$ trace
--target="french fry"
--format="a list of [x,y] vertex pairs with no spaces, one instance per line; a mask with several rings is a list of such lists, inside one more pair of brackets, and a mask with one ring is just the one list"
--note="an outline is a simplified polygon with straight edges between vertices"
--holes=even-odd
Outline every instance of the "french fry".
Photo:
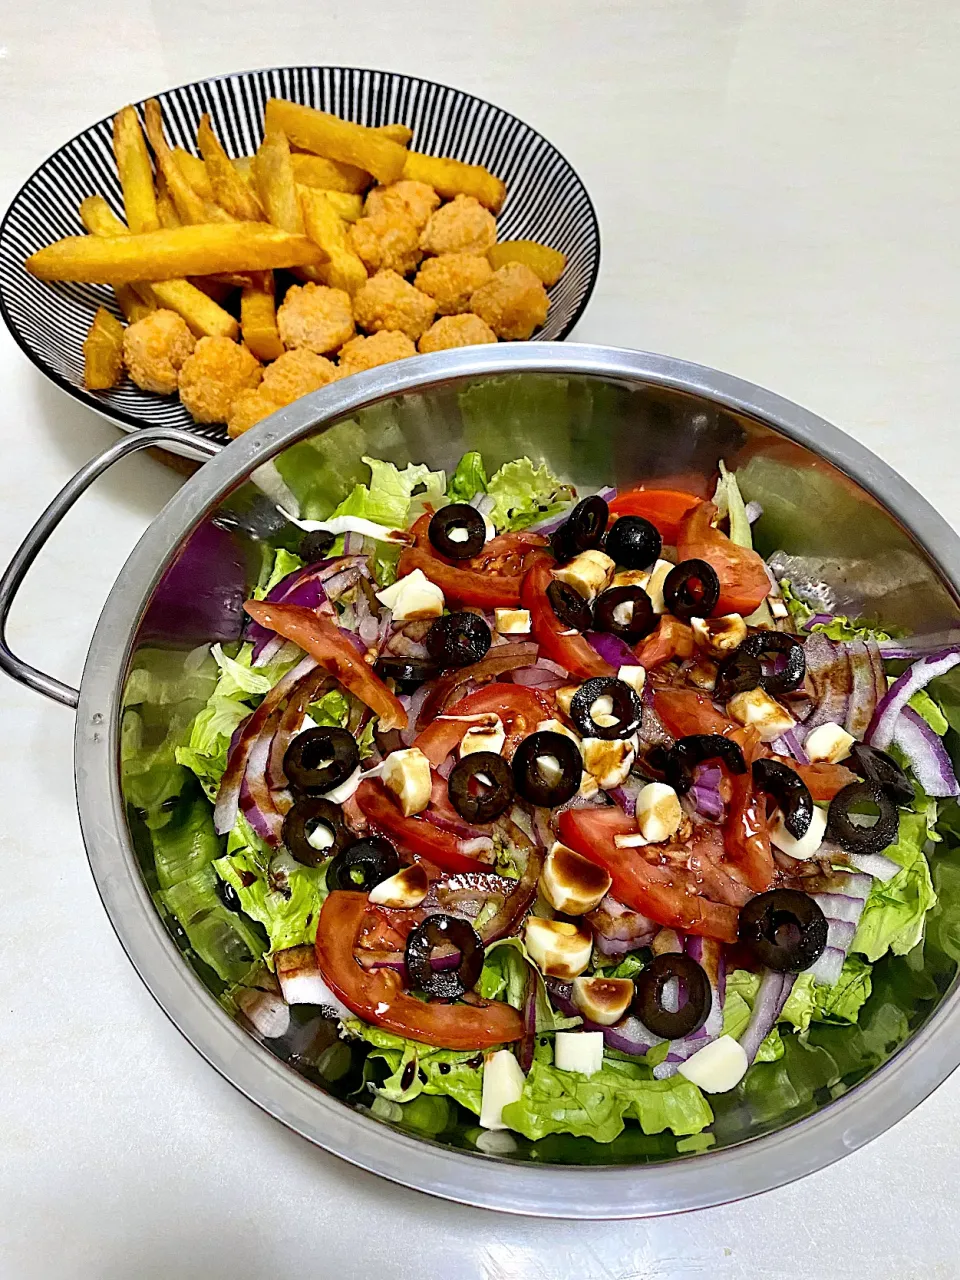
[[306,150],[339,162],[354,165],[371,173],[383,184],[393,183],[402,175],[407,154],[404,148],[376,130],[342,120],[332,115],[282,99],[272,98],[266,103],[265,128],[282,130],[293,144]]
[[[154,311],[156,307],[152,300],[148,301],[131,285],[116,285],[114,289],[116,300],[128,324],[134,323]],[[143,289],[142,285],[138,287]]]
[[496,270],[509,263],[519,262],[529,267],[539,278],[544,285],[551,286],[557,283],[566,265],[565,255],[559,251],[532,240],[501,241],[491,247],[486,255],[492,267]]
[[[347,222],[356,222],[362,215],[363,202],[361,195],[355,195],[334,190],[325,190],[324,194],[341,219]],[[310,190],[311,188],[305,187],[301,190]]]
[[234,223],[182,227],[126,236],[98,237],[67,237],[36,252],[25,261],[26,269],[38,279],[117,283],[167,281],[178,277],[315,265],[327,259],[323,251],[305,236],[295,235],[262,223]]
[[151,162],[136,111],[132,106],[125,106],[113,119],[113,148],[123,193],[124,205],[129,226],[136,232],[155,231],[159,226]]
[[212,128],[208,114],[204,114],[199,125],[197,139],[215,201],[232,216],[240,220],[259,221],[264,220],[264,209],[248,183],[241,178]]
[[[295,179],[299,184],[351,194],[363,193],[374,181],[372,175],[354,166],[340,164],[322,157],[294,151],[290,151]],[[232,162],[239,173],[249,183],[254,184],[254,156],[237,158]]]
[[191,278],[189,283],[219,305],[222,306],[236,289],[246,287],[250,277],[243,275],[237,275],[230,284],[216,276],[196,277]]
[[405,152],[405,162],[402,176],[406,179],[422,182],[433,187],[445,199],[452,199],[459,194],[471,195],[494,213],[498,213],[502,207],[506,194],[505,184],[482,166],[466,164],[453,159],[428,156],[417,152]]
[[162,173],[177,213],[183,224],[202,224],[208,221],[207,206],[204,200],[191,186],[176,160],[164,134],[161,109],[157,99],[150,99],[145,103],[144,114],[146,131],[157,160],[158,171]]
[[90,234],[103,237],[124,236],[131,234],[129,228],[112,211],[104,198],[98,195],[85,198],[81,203],[78,210],[81,221]]
[[202,158],[195,155],[178,146],[173,149],[174,158],[184,177],[197,194],[204,200],[213,201],[215,197],[207,167]]
[[123,326],[117,318],[100,305],[83,344],[84,360],[84,385],[89,390],[108,390],[120,382],[123,372]]
[[165,180],[161,172],[157,180],[157,208],[161,227],[168,229],[182,225]]
[[299,235],[304,235],[304,223],[296,188],[288,141],[284,133],[268,126],[263,141],[254,158],[254,171],[257,192],[270,224],[282,230]]
[[241,293],[241,328],[243,340],[253,355],[263,362],[270,362],[284,353],[284,347],[279,335],[276,318],[275,294],[273,273],[268,271],[252,275],[249,284]]
[[407,126],[398,123],[394,123],[378,127],[375,131],[404,147],[409,146],[413,136],[413,131]]
[[330,198],[331,193],[304,186],[298,188],[307,235],[328,255],[329,264],[318,269],[323,282],[333,287],[343,289],[352,296],[367,281],[367,273],[363,263],[353,250],[347,237],[345,224],[338,214]]

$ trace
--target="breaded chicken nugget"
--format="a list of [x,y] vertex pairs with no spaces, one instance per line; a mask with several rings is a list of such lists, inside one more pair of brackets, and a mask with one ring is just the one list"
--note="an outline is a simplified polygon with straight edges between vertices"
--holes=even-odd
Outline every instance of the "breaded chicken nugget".
[[183,319],[172,311],[159,308],[129,326],[123,334],[123,357],[131,378],[136,385],[144,390],[166,395],[177,391],[179,369],[194,350],[196,341]]
[[419,231],[415,223],[403,213],[384,210],[360,219],[351,225],[349,235],[352,248],[371,274],[383,269],[392,269],[404,276],[414,270],[422,257],[419,245]]
[[264,373],[261,391],[279,406],[284,406],[303,396],[319,389],[337,377],[337,368],[330,360],[304,348],[287,351],[269,366]]
[[527,340],[536,328],[546,320],[549,306],[548,296],[540,280],[530,268],[523,264],[514,262],[501,267],[470,298],[470,308],[502,339]]
[[364,206],[364,214],[368,217],[380,212],[398,213],[409,218],[420,231],[425,227],[432,213],[440,205],[440,198],[434,188],[422,182],[410,180],[402,180],[387,186],[377,186],[368,193]]
[[414,341],[430,326],[436,312],[436,305],[433,298],[422,292],[392,270],[382,270],[371,278],[357,292],[352,301],[358,325],[369,333],[387,330],[401,331]]
[[417,288],[435,299],[438,313],[442,316],[468,311],[470,296],[492,276],[492,269],[486,257],[469,253],[451,253],[428,259],[423,263],[414,282]]
[[497,343],[497,337],[487,324],[476,315],[468,313],[451,316],[444,316],[437,320],[421,337],[418,346],[422,354],[471,345]]
[[228,435],[235,439],[281,407],[267,394],[262,386],[254,390],[247,390],[240,393],[231,404],[227,422]]
[[460,194],[452,201],[440,207],[430,218],[420,238],[420,246],[428,254],[437,255],[453,253],[485,254],[496,241],[496,223],[493,215],[473,197]]
[[226,423],[233,402],[241,392],[258,387],[262,377],[262,368],[247,348],[225,337],[202,337],[197,343],[193,354],[184,361],[179,374],[179,389],[181,401],[198,423]]
[[343,377],[414,355],[416,351],[414,344],[406,334],[396,331],[383,330],[369,337],[358,336],[345,345],[340,354],[338,369],[339,375]]
[[335,351],[356,334],[350,297],[345,291],[309,282],[302,286],[292,286],[287,292],[284,301],[277,311],[277,323],[281,339],[287,348],[305,348],[320,355]]

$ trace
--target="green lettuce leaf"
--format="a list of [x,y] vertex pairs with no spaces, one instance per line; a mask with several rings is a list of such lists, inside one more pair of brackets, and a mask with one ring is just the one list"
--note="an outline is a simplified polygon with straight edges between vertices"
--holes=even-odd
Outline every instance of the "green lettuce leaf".
[[576,495],[572,486],[562,483],[544,464],[537,468],[529,458],[524,457],[503,465],[488,482],[487,491],[496,501],[489,517],[499,532],[522,529],[560,513],[572,502]]
[[446,496],[446,503],[459,503],[468,502],[479,493],[487,493],[487,479],[481,453],[473,451],[464,454],[450,479]]
[[260,581],[252,594],[255,599],[263,599],[285,578],[303,566],[303,560],[298,556],[282,548],[276,549],[265,547],[264,563]]
[[908,705],[918,713],[939,736],[944,736],[949,728],[949,723],[942,710],[926,690],[919,690],[909,698]]
[[214,831],[211,807],[194,786],[192,795],[185,793],[171,815],[171,820],[162,828],[153,832],[152,839],[155,868],[160,889],[165,890],[201,871],[223,853],[225,840]]
[[163,906],[174,915],[185,933],[193,951],[227,983],[242,982],[251,972],[263,953],[264,944],[256,929],[241,916],[224,905],[217,892],[217,878],[212,863],[161,891],[158,896]]
[[139,650],[124,687],[123,704],[125,708],[145,704],[155,707],[170,706],[188,701],[204,701],[209,697],[217,676],[217,669],[207,646],[203,645],[187,654],[180,651],[147,648]]
[[862,619],[851,619],[844,615],[837,615],[828,623],[817,623],[810,630],[814,632],[821,632],[833,641],[847,641],[855,639],[867,640],[872,639],[878,642],[891,639],[891,635],[883,630],[871,626]]
[[664,1080],[654,1080],[649,1066],[606,1058],[600,1071],[589,1077],[559,1069],[543,1061],[535,1061],[526,1080],[521,1098],[503,1108],[503,1121],[512,1129],[534,1141],[551,1133],[568,1133],[608,1144],[623,1131],[626,1118],[637,1119],[644,1133],[653,1134],[669,1130],[680,1136],[699,1133],[714,1120],[711,1107],[698,1088],[679,1074]]
[[[376,1090],[380,1096],[394,1103],[407,1104],[422,1095],[450,1097],[478,1116],[480,1112],[482,1089],[482,1065],[477,1063],[478,1054],[474,1051],[458,1051],[439,1049],[403,1038],[369,1025],[357,1019],[348,1019],[343,1023],[346,1034],[363,1039],[375,1047],[368,1059],[386,1062],[390,1074]],[[413,1071],[408,1070],[410,1062],[415,1064]],[[410,1115],[406,1113],[403,1120],[409,1121]]]
[[937,901],[923,845],[928,838],[929,813],[901,812],[897,842],[883,852],[902,868],[887,884],[875,879],[850,950],[863,954],[870,961],[876,961],[889,950],[898,955],[908,953],[922,939],[925,914]]
[[538,1034],[550,1033],[580,1025],[581,1018],[562,1016],[553,1009],[540,971],[530,958],[522,941],[516,937],[508,937],[494,942],[487,948],[483,968],[475,990],[484,998],[502,1000],[519,1010],[524,1008],[529,977],[532,972],[536,985],[536,1030]]
[[321,698],[309,706],[308,712],[318,727],[346,727],[349,716],[350,704],[345,694],[339,690],[330,690]]
[[816,1009],[813,1016],[816,1021],[852,1023],[857,1023],[861,1007],[870,995],[872,989],[871,966],[856,955],[848,955],[837,983],[830,987],[816,986]]
[[803,1032],[808,1029],[811,1019],[815,1014],[818,999],[817,992],[821,990],[832,992],[833,988],[819,988],[809,973],[802,973],[797,976],[790,994],[780,1015],[779,1022],[789,1022],[797,1031]]
[[[760,985],[761,975],[747,970],[736,970],[726,978],[722,1033],[739,1039],[746,1029]],[[784,1048],[779,1031],[774,1027],[759,1047],[755,1061],[764,1062],[774,1061],[783,1056]]]
[[752,550],[752,533],[745,506],[735,474],[727,470],[724,462],[720,459],[719,466],[720,477],[718,481],[713,501],[720,515],[729,518],[729,537],[735,544]]
[[[357,484],[332,512],[332,517],[344,515],[358,516],[389,528],[403,529],[422,511],[428,502],[435,507],[442,506],[447,477],[443,471],[431,471],[427,466],[410,464],[402,470],[393,464],[364,456],[362,460],[371,470],[371,478],[367,485]],[[421,492],[415,499],[414,494],[419,488]]]
[[644,969],[645,965],[643,960],[635,953],[627,953],[615,964],[610,967],[604,967],[597,971],[607,978],[620,978],[633,979]]

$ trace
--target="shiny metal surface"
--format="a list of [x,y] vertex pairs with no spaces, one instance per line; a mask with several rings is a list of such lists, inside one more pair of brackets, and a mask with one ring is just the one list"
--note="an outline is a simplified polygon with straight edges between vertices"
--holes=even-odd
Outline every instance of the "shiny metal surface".
[[[714,1204],[782,1184],[854,1149],[892,1124],[931,1091],[959,1062],[957,992],[952,988],[904,1047],[867,1081],[785,1130],[739,1142],[733,1133],[726,1148],[657,1164],[575,1168],[478,1156],[413,1138],[346,1107],[296,1075],[229,1019],[187,967],[152,904],[127,831],[117,765],[117,738],[122,684],[130,656],[143,639],[154,589],[200,522],[250,504],[249,472],[324,427],[312,446],[344,461],[345,423],[377,403],[390,402],[369,424],[364,452],[449,466],[465,446],[483,448],[492,465],[526,451],[542,457],[583,486],[693,469],[709,471],[720,455],[748,476],[748,494],[766,505],[757,536],[765,542],[792,528],[790,545],[839,597],[863,584],[863,607],[907,628],[957,625],[955,585],[960,579],[960,544],[948,527],[906,483],[860,446],[813,415],[749,384],[683,362],[601,348],[545,346],[447,353],[368,373],[285,409],[210,463],[182,489],[146,533],[117,581],[94,637],[82,683],[76,740],[76,771],[81,821],[98,888],[122,943],[152,993],[180,1029],[227,1079],[290,1127],[360,1166],[437,1195],[515,1212],[574,1217],[634,1216]],[[497,385],[497,411],[481,431],[476,414],[463,411],[471,392],[482,397]],[[563,396],[545,394],[562,384]]]

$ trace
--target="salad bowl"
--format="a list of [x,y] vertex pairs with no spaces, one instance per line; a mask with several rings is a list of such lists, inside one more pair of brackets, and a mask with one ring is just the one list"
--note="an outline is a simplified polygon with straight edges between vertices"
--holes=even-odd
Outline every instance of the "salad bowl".
[[[723,461],[753,508],[755,547],[766,557],[780,551],[783,576],[804,582],[828,613],[848,615],[901,640],[887,652],[909,658],[912,637],[925,636],[945,649],[960,632],[960,540],[909,484],[863,447],[823,420],[765,390],[715,371],[660,356],[599,347],[538,343],[447,352],[369,371],[305,398],[269,418],[226,450],[172,428],[147,429],[118,442],[74,477],[30,532],[0,583],[0,665],[14,678],[76,710],[75,778],[81,824],[92,872],[111,923],[142,981],[176,1026],[223,1077],[283,1124],[336,1155],[394,1181],[441,1197],[507,1212],[582,1218],[639,1217],[714,1205],[775,1187],[826,1166],[886,1130],[922,1101],[960,1062],[960,999],[956,982],[960,942],[960,819],[954,799],[942,803],[930,861],[938,902],[927,912],[925,937],[905,955],[886,954],[873,968],[872,991],[855,1022],[812,1023],[802,1036],[785,1036],[781,1056],[755,1066],[739,1088],[713,1099],[714,1122],[697,1140],[627,1127],[610,1143],[555,1132],[536,1141],[480,1129],[453,1107],[373,1105],[361,1051],[338,1037],[335,1018],[284,1019],[281,1030],[237,996],[231,962],[249,963],[256,932],[231,934],[234,955],[211,964],[210,939],[193,916],[184,928],[157,867],[179,791],[170,784],[173,743],[197,708],[189,686],[206,646],[240,639],[244,600],[257,584],[266,548],[294,547],[300,534],[287,520],[296,475],[314,477],[313,505],[329,512],[365,475],[362,456],[452,471],[463,452],[478,449],[491,469],[526,454],[585,491],[678,481],[701,492]],[[21,580],[59,520],[99,474],[130,452],[157,445],[207,461],[161,512],[131,554],[110,593],[91,643],[79,692],[11,653],[2,631]],[[950,718],[960,701],[947,674],[936,696]]]

